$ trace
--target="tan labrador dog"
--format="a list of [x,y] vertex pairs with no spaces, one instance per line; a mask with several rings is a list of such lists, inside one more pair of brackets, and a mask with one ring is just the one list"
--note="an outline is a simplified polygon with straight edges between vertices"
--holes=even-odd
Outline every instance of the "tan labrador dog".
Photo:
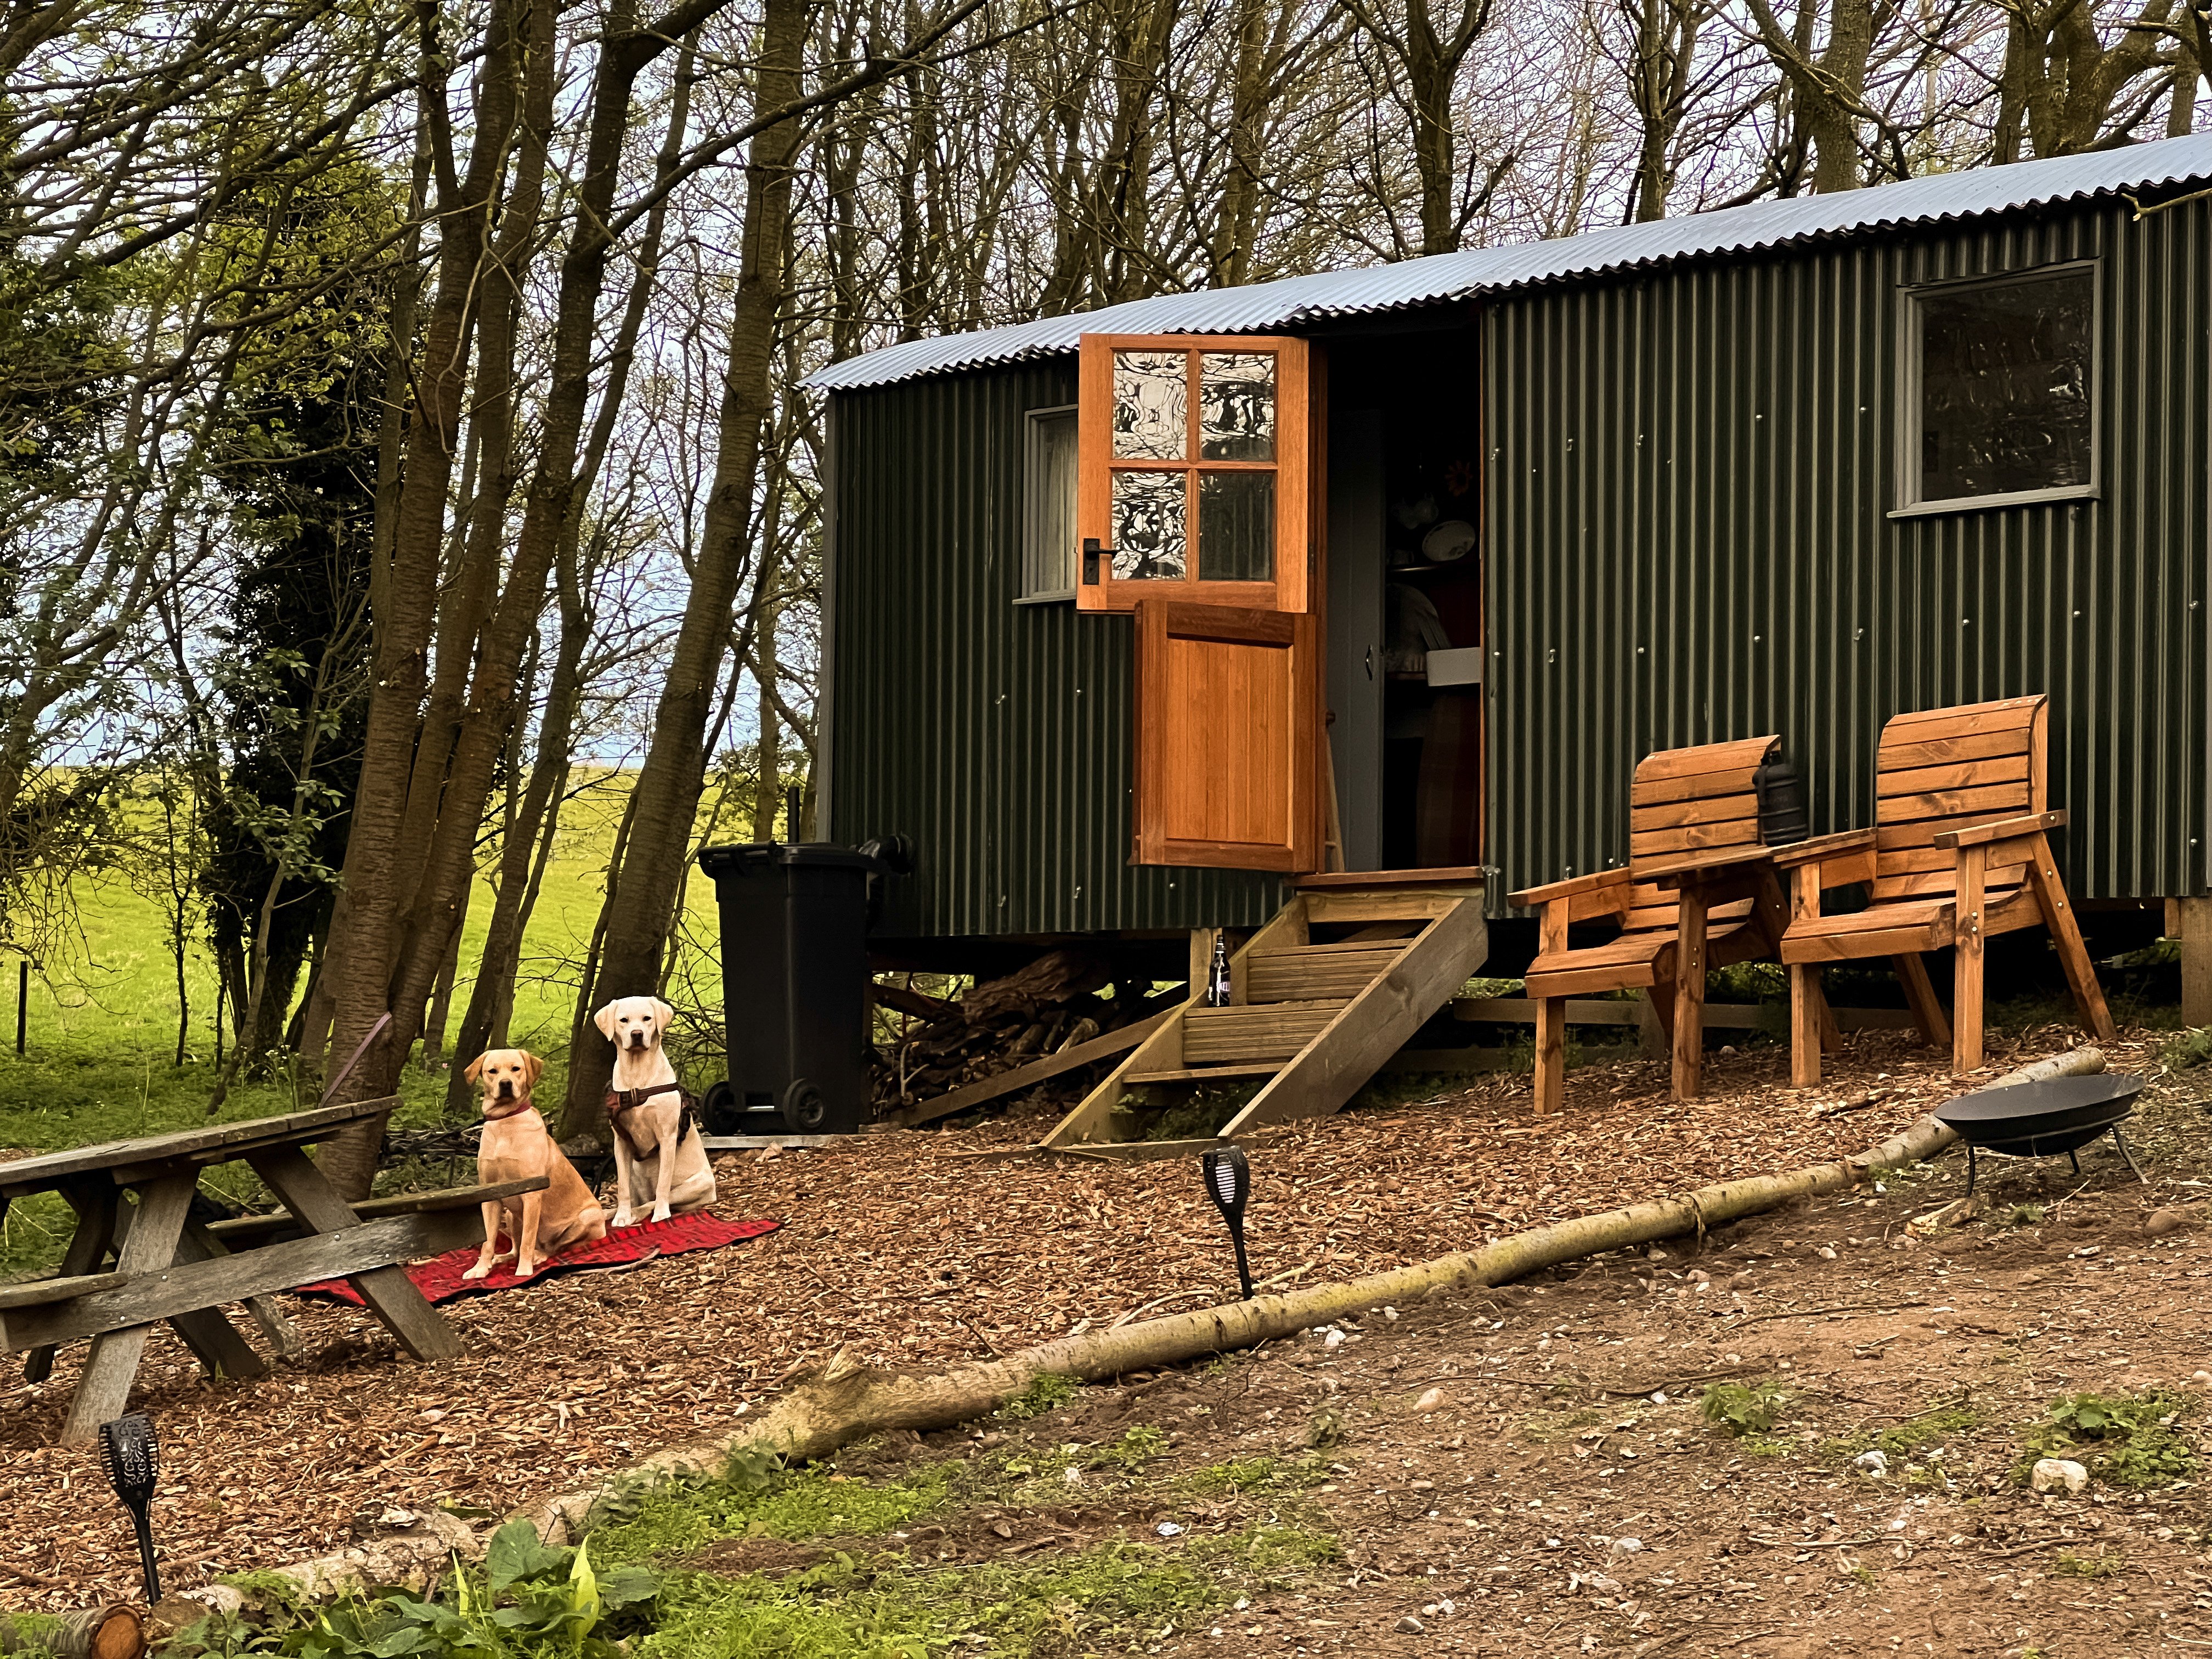
[[595,1014],[594,1023],[617,1049],[611,1088],[606,1097],[617,1169],[614,1228],[634,1225],[634,1206],[650,1203],[653,1222],[705,1208],[716,1197],[716,1183],[698,1125],[687,1115],[680,1084],[661,1044],[674,1010],[655,997],[631,997],[611,1001]]
[[[495,1263],[514,1255],[517,1277],[532,1276],[544,1259],[570,1244],[604,1238],[607,1230],[606,1213],[554,1139],[530,1092],[543,1071],[543,1060],[527,1051],[509,1048],[488,1051],[469,1065],[464,1075],[479,1086],[484,1125],[479,1152],[477,1180],[485,1185],[544,1176],[549,1183],[544,1188],[483,1204],[484,1240],[477,1261],[463,1276],[473,1280],[489,1275]],[[514,1243],[513,1252],[496,1252],[501,1231]]]

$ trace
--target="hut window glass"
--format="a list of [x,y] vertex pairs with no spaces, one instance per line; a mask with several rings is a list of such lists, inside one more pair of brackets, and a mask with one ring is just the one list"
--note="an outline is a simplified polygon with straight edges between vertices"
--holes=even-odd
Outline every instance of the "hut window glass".
[[1073,598],[1077,574],[1076,497],[1078,472],[1077,415],[1074,406],[1029,411],[1027,418],[1027,449],[1024,488],[1024,536],[1022,598],[1026,600],[1066,600]]
[[2094,398],[2096,290],[2094,268],[2072,266],[2027,277],[1925,289],[1915,294],[1905,477],[1907,509],[2081,495],[2092,492],[2097,481]]
[[1085,609],[1128,609],[1142,594],[1134,584],[1191,584],[1188,597],[1211,602],[1302,611],[1306,605],[1307,356],[1305,342],[1260,337],[1091,337],[1083,341],[1078,531],[1083,554],[1076,593]]

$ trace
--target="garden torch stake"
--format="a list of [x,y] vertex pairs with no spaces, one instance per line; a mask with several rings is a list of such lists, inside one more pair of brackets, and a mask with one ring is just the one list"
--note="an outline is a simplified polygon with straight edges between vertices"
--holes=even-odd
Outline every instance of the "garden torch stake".
[[1226,1148],[1206,1152],[1202,1160],[1203,1176],[1208,1194],[1224,1217],[1231,1236],[1243,1299],[1253,1299],[1254,1287],[1248,1264],[1243,1223],[1249,1188],[1249,1164],[1242,1148],[1233,1145]]
[[149,1508],[155,1490],[158,1474],[158,1446],[153,1420],[145,1413],[130,1413],[100,1425],[99,1431],[104,1465],[114,1490],[132,1516],[141,1559],[149,1606],[158,1603],[161,1598]]

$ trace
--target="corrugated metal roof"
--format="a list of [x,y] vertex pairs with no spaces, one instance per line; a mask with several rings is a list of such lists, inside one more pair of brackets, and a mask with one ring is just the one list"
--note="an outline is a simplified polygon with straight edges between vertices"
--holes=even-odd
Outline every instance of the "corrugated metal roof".
[[957,368],[1020,361],[1073,351],[1083,333],[1232,333],[1293,328],[1303,323],[1479,296],[1547,282],[1837,237],[1883,227],[1939,222],[2033,205],[2106,196],[2125,189],[2212,178],[2212,135],[2201,135],[2111,150],[1922,178],[1855,191],[1788,198],[1538,242],[1486,247],[1350,270],[1326,272],[1243,287],[1159,295],[1089,313],[893,345],[830,366],[805,383],[819,389],[846,389],[884,385]]

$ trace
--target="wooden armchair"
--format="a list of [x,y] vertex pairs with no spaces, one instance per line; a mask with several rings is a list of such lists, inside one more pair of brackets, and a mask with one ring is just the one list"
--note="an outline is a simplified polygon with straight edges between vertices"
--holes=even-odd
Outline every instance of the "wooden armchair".
[[[1984,950],[1990,936],[2040,925],[2049,929],[2085,1023],[2108,1041],[2116,1032],[2047,842],[2047,831],[2065,823],[2065,813],[2047,808],[2047,697],[2040,695],[1897,715],[1884,726],[1876,757],[1876,828],[1822,837],[1780,849],[1773,862],[1793,878],[1792,914],[1780,945],[1792,988],[1793,1085],[1809,1087],[1820,1080],[1820,1028],[1826,1018],[1820,967],[1826,962],[1891,957],[1925,1042],[1953,1041],[1954,1073],[1971,1073],[1984,1062]],[[1953,1014],[1948,1025],[1920,953],[1954,947]],[[1822,893],[1855,882],[1872,884],[1869,907],[1856,914],[1823,915]]]
[[[1638,765],[1632,785],[1629,864],[1513,894],[1513,904],[1541,908],[1539,954],[1526,975],[1527,994],[1537,1001],[1535,1093],[1539,1110],[1556,1110],[1563,1100],[1566,1003],[1570,997],[1624,988],[1647,988],[1671,1039],[1675,1097],[1694,1097],[1702,1077],[1704,983],[1709,968],[1772,955],[1787,915],[1769,850],[1760,842],[1753,774],[1780,749],[1778,737],[1765,737],[1655,753]],[[1574,949],[1567,942],[1570,924],[1608,917],[1620,921],[1621,932],[1606,943]]]

